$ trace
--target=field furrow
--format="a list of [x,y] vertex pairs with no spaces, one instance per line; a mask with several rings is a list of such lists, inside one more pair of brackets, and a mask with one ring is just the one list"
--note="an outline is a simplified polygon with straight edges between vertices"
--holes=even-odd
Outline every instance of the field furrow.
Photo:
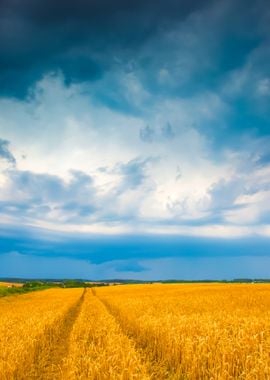
[[40,375],[34,372],[34,369],[37,365],[41,371],[42,366],[47,366],[48,362],[47,360],[42,361],[40,356],[41,348],[45,349],[49,352],[48,347],[54,345],[58,329],[63,323],[64,318],[74,306],[77,305],[82,293],[82,289],[70,289],[66,290],[58,289],[52,289],[19,296],[13,296],[1,299],[0,304],[0,366],[1,380],[16,380],[29,379],[33,376],[38,379]]
[[[138,335],[138,329],[135,323],[132,327],[126,325],[127,321],[123,319],[127,316],[123,314],[122,315],[120,310],[109,303],[108,301],[102,300],[97,297],[106,309],[109,314],[115,319],[115,321],[119,326],[123,334],[127,336],[137,351],[140,352],[142,358],[144,358],[144,362],[151,379],[157,379],[161,380],[172,379],[180,379],[178,376],[173,376],[172,368],[165,361],[161,360],[160,355],[155,351],[157,350],[152,350],[153,347],[150,348],[150,340],[146,345],[144,340],[143,342]],[[151,340],[155,342],[157,337],[151,335]],[[184,374],[181,374],[181,379],[185,379]],[[150,338],[149,334],[147,338]]]
[[67,310],[66,314],[62,315],[60,319],[51,326],[47,328],[42,337],[37,343],[35,350],[34,359],[26,378],[30,380],[32,379],[47,380],[51,379],[56,380],[66,378],[64,366],[64,362],[69,350],[69,339],[74,323],[80,312],[84,300],[85,290],[80,298],[71,308]]
[[71,380],[80,379],[103,380],[130,380],[135,379],[142,380],[151,379],[147,371],[147,366],[144,362],[145,360],[135,348],[133,343],[122,331],[112,315],[108,313],[105,307],[91,291],[87,291],[81,311],[73,327],[70,339],[70,348],[69,355],[66,360],[66,378]]
[[255,287],[243,285],[210,285],[193,286],[187,285],[178,286],[168,285],[149,286],[125,286],[108,289],[97,289],[97,295],[110,313],[114,316],[121,326],[122,330],[136,343],[136,347],[142,349],[146,357],[153,363],[158,379],[223,380],[241,379],[250,380],[270,380],[270,313],[269,309],[270,299],[269,286],[259,286]]

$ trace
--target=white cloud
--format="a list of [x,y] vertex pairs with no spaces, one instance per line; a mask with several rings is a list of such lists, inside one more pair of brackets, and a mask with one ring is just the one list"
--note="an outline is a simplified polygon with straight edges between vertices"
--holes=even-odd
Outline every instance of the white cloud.
[[[264,173],[265,168],[258,165],[259,156],[254,154],[263,146],[263,153],[266,149],[264,142],[245,147],[245,151],[221,153],[218,162],[211,151],[211,139],[206,131],[211,123],[218,123],[228,111],[228,107],[217,94],[206,92],[188,99],[161,97],[147,92],[138,78],[131,74],[121,80],[131,90],[129,97],[138,97],[137,106],[140,111],[136,116],[99,103],[86,85],[66,85],[60,73],[45,76],[32,90],[27,100],[0,99],[0,137],[10,143],[8,154],[16,158],[17,168],[3,167],[0,179],[0,200],[2,204],[2,217],[15,223],[23,220],[26,224],[44,226],[54,229],[106,233],[137,232],[189,234],[203,236],[227,236],[228,231],[236,236],[252,233],[252,227],[248,232],[244,227],[259,221],[263,211],[258,198],[248,210],[239,204],[239,197],[248,195],[247,190],[254,186],[254,177],[258,186],[269,186]],[[153,132],[151,140],[143,139],[140,133],[148,125]],[[254,155],[251,164],[246,163],[247,154]],[[227,223],[240,225],[231,230]],[[149,110],[145,106],[144,101],[153,104]],[[197,227],[191,226],[196,221]],[[91,183],[85,181],[87,177]],[[233,208],[240,205],[239,209]]]
[[242,207],[227,212],[225,218],[229,222],[236,224],[255,224],[266,218],[268,223],[270,222],[268,215],[270,211],[270,205],[269,201],[270,197],[270,190],[266,191],[259,191],[253,194],[249,194],[241,195],[236,199],[235,204]]

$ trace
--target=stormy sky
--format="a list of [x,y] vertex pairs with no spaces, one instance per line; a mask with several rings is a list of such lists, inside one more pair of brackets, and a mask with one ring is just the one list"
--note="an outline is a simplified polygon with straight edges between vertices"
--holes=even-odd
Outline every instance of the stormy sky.
[[270,10],[268,1],[230,0],[223,1],[151,0],[77,0],[0,0],[0,276],[164,279],[169,278],[198,279],[207,278],[270,277],[270,108]]

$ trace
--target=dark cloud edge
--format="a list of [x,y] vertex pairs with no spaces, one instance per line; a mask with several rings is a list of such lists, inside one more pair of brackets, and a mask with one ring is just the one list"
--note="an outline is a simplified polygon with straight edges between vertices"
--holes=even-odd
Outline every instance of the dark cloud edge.
[[134,235],[128,234],[113,235],[97,234],[56,232],[36,227],[26,227],[2,225],[0,229],[0,237],[1,241],[0,254],[5,254],[9,252],[18,252],[24,255],[28,255],[48,257],[61,257],[81,259],[97,264],[115,260],[146,259],[155,259],[175,257],[190,258],[217,257],[260,256],[270,256],[270,238],[257,236],[236,238],[216,238],[188,236],[141,234]]

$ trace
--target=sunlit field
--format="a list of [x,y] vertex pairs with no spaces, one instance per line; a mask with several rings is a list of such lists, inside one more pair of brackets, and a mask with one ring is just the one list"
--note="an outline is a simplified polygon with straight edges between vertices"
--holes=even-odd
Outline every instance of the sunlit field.
[[0,282],[0,287],[22,287],[23,285],[22,283],[18,283],[6,282]]
[[51,289],[22,295],[3,297],[0,301],[0,380],[13,379],[127,379],[259,379],[270,379],[270,284],[186,284],[176,285],[154,284],[152,285],[127,285],[111,286],[87,289]]

